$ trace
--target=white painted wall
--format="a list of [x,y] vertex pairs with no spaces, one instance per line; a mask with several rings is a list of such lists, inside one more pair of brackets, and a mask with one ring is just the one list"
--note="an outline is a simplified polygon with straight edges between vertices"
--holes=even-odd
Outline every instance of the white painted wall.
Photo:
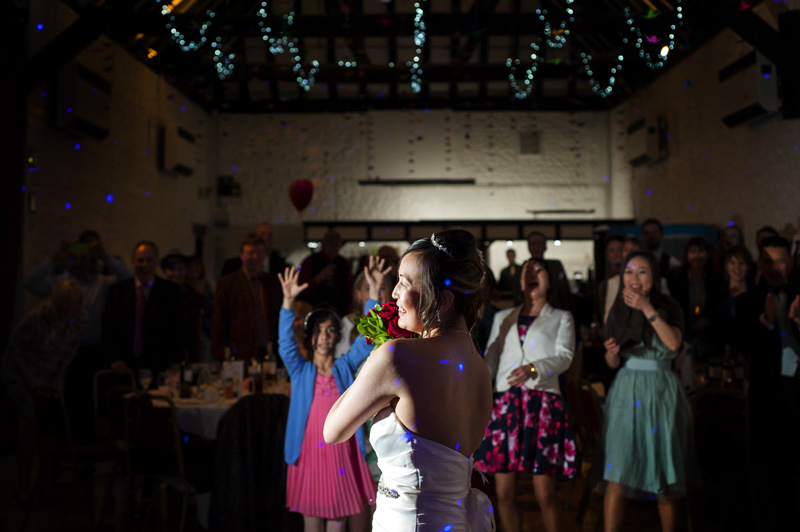
[[[663,162],[633,169],[632,196],[636,218],[656,217],[667,223],[707,223],[722,227],[731,220],[744,229],[747,244],[754,248],[755,230],[764,225],[773,225],[785,234],[793,234],[800,208],[800,120],[783,120],[780,115],[732,128],[723,125],[718,70],[753,49],[731,30],[725,30],[683,62],[676,65],[644,92],[632,99],[625,111],[630,122],[641,116],[666,115],[669,125],[669,157]],[[774,14],[762,11],[763,17],[774,22]],[[785,6],[765,3],[774,12]]]

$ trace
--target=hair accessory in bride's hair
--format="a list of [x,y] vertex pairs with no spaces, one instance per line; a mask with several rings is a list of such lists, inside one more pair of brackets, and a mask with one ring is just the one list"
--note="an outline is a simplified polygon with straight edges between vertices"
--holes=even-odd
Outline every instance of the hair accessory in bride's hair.
[[453,258],[453,256],[447,249],[447,248],[436,240],[435,234],[432,234],[431,239],[432,244],[438,249],[446,255],[451,258]]

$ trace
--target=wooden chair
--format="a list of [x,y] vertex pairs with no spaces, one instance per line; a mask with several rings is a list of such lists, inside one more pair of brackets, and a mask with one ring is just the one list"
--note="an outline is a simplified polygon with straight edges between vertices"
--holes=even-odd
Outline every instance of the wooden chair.
[[[38,388],[33,391],[39,448],[47,447],[53,458],[68,466],[67,482],[81,487],[83,495],[89,499],[92,513],[92,523],[95,528],[100,524],[105,506],[104,504],[98,513],[94,507],[93,489],[96,482],[108,476],[110,479],[106,488],[104,500],[109,498],[111,483],[117,470],[116,463],[121,463],[121,455],[118,449],[113,446],[93,444],[77,446],[73,444],[71,428],[62,391],[48,388]],[[97,474],[102,463],[111,473]]]
[[[167,520],[166,489],[168,485],[180,491],[182,495],[179,532],[185,529],[188,499],[193,492],[193,485],[187,480],[175,405],[169,397],[137,392],[126,397],[124,407],[124,446],[127,481],[125,498],[126,502],[132,486],[145,487],[149,484],[157,484],[160,493],[162,519]],[[142,528],[146,529],[154,497],[151,496],[148,501]]]
[[124,400],[124,396],[137,390],[136,380],[132,371],[128,370],[120,374],[108,369],[95,372],[93,379],[93,395],[95,435],[96,441],[122,440],[123,436],[122,417],[122,408]]

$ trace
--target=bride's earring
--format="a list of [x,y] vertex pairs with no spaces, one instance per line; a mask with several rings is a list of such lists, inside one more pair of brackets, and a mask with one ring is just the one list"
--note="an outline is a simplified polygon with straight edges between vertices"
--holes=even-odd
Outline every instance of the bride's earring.
[[439,313],[437,313],[437,318],[436,316],[437,322],[441,322],[441,318]]

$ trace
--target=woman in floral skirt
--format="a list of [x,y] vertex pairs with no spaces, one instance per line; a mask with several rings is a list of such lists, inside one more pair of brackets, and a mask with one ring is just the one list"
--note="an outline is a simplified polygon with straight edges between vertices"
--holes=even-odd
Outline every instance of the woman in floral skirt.
[[572,478],[577,474],[574,433],[566,403],[561,393],[558,377],[568,369],[572,361],[575,343],[574,320],[569,312],[553,308],[548,302],[551,281],[546,261],[532,258],[522,266],[521,285],[524,296],[524,304],[496,313],[485,357],[495,381],[494,407],[484,440],[476,455],[476,465],[481,471],[495,474],[500,522],[505,532],[521,532],[522,524],[515,500],[516,472],[532,473],[534,488],[546,529],[550,532],[564,530],[566,526],[563,513],[556,494],[555,477]]

